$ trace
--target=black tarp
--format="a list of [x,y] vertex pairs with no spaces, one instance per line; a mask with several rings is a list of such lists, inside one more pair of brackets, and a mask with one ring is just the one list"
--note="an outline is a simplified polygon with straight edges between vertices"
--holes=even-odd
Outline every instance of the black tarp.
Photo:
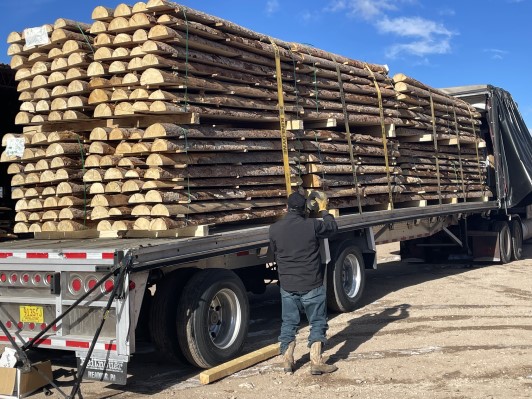
[[496,163],[498,164],[497,178],[499,182],[498,195],[504,205],[509,208],[525,205],[532,201],[532,137],[518,109],[517,105],[507,91],[490,85],[488,86],[487,117],[491,138],[493,140]]

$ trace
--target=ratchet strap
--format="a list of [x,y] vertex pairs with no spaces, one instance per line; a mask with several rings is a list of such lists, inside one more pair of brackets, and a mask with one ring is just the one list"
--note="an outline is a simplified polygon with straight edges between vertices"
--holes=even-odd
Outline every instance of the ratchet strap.
[[474,117],[471,109],[469,107],[469,111],[471,122],[471,123],[475,138],[475,146],[477,162],[478,167],[479,179],[479,183],[482,187],[483,186],[483,182],[482,177],[480,160],[479,151],[479,138],[477,135],[477,130],[474,121]]
[[430,100],[431,114],[433,134],[433,139],[435,154],[436,169],[438,189],[438,194],[439,204],[442,204],[441,181],[439,162],[439,152],[437,139],[436,122],[434,105],[432,93],[429,89]]
[[287,132],[286,125],[286,120],[284,100],[283,91],[282,74],[279,48],[271,38],[269,38],[274,50],[276,69],[277,84],[280,128],[282,149],[283,164],[287,196],[291,195],[291,177],[288,154]]
[[348,116],[347,107],[345,99],[345,94],[343,88],[343,82],[341,76],[341,72],[338,63],[334,60],[333,60],[336,64],[336,72],[337,70],[338,81],[343,110],[345,127],[345,131],[348,144],[349,153],[356,195],[357,197],[358,208],[359,214],[362,214],[361,198],[356,167],[352,142],[350,129]]
[[461,146],[459,136],[458,122],[457,119],[456,110],[454,104],[453,105],[453,109],[454,123],[455,133],[457,141],[457,147],[458,151],[459,163],[460,177],[463,195],[464,202],[468,201],[467,200],[467,196],[466,194],[464,178],[463,165],[461,153]]
[[383,107],[382,94],[378,83],[374,73],[371,69],[367,63],[364,63],[365,67],[369,72],[373,80],[374,85],[376,89],[378,98],[379,108],[381,127],[381,135],[383,143],[385,163],[388,186],[389,203],[391,211],[394,209],[392,188],[391,183],[391,177],[389,161],[388,152],[388,145],[384,120],[384,111]]

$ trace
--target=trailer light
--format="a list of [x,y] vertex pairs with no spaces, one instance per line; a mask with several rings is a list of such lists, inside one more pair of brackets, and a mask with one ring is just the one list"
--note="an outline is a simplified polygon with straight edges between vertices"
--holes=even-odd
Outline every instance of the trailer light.
[[76,277],[72,279],[69,286],[71,293],[77,293],[81,290],[83,285],[81,279],[78,277]]
[[58,329],[57,325],[53,325],[52,328],[52,329],[55,333]]
[[42,278],[40,274],[35,274],[33,277],[33,283],[35,284],[39,284],[42,280]]
[[96,286],[97,282],[98,281],[94,278],[88,278],[90,279],[86,282],[86,286],[85,289],[87,292],[94,288]]
[[22,330],[24,326],[24,323],[20,321],[19,321],[17,325],[18,329]]
[[23,274],[22,277],[22,281],[25,285],[26,284],[30,281],[30,276],[27,274]]
[[17,282],[18,278],[17,274],[15,274],[13,273],[10,277],[11,284],[12,282],[13,284]]
[[7,277],[6,274],[2,273],[1,275],[0,273],[0,281],[4,283],[5,282],[7,281]]
[[34,330],[35,328],[35,323],[31,322],[30,324],[29,322],[29,328],[30,330]]
[[108,293],[110,293],[114,288],[114,281],[110,279],[106,281],[105,280],[104,287],[104,291]]
[[5,324],[7,328],[12,328],[13,324],[9,319]]
[[45,330],[47,326],[47,324],[46,323],[42,323],[40,327],[41,330]]
[[129,286],[129,290],[134,290],[136,287],[136,285],[134,281],[130,281]]
[[52,281],[52,276],[51,274],[47,274],[45,278],[45,284],[50,285]]

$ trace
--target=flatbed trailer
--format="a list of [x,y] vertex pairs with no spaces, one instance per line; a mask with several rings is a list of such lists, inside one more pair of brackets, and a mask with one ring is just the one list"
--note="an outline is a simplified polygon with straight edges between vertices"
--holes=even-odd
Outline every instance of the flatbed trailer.
[[[0,319],[10,336],[0,333],[0,341],[8,342],[11,338],[24,349],[34,346],[75,351],[84,378],[125,384],[128,360],[135,352],[138,337],[148,337],[165,358],[175,361],[186,361],[198,367],[207,368],[234,358],[241,350],[247,334],[249,318],[248,292],[263,293],[268,284],[277,280],[276,267],[269,249],[268,225],[217,226],[208,236],[188,238],[126,239],[19,240],[0,243]],[[333,312],[354,310],[364,290],[365,269],[376,267],[376,245],[389,242],[401,242],[401,256],[414,260],[426,260],[435,257],[442,261],[454,256],[505,263],[520,257],[523,235],[528,233],[528,195],[510,204],[500,185],[506,172],[499,161],[501,149],[493,145],[497,178],[493,189],[496,199],[484,201],[469,200],[450,204],[439,203],[430,205],[338,215],[339,233],[332,239],[324,241],[322,247],[329,307]]]

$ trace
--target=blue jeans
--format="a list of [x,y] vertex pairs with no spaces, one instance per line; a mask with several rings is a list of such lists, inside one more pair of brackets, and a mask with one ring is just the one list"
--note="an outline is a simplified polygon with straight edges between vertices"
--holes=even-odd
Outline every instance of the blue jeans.
[[308,339],[308,348],[315,342],[326,343],[326,332],[328,328],[327,317],[326,290],[324,285],[307,292],[290,292],[284,291],[281,287],[282,319],[281,331],[279,338],[281,354],[284,354],[290,342],[294,341],[299,327],[300,319],[300,312],[305,312],[310,326],[310,331]]

